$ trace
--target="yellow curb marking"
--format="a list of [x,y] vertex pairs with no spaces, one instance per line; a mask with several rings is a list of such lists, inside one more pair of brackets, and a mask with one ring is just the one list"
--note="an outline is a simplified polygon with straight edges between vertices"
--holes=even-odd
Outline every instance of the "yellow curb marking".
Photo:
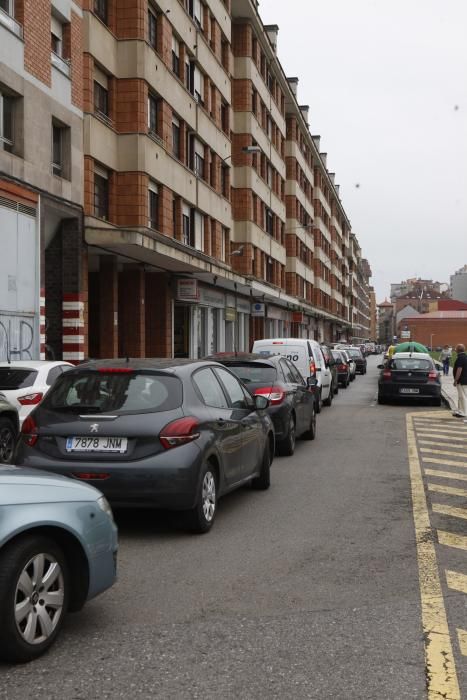
[[437,531],[438,539],[439,543],[443,545],[457,548],[467,550],[467,536],[458,535],[456,534],[444,531],[439,530]]
[[467,510],[459,507],[449,506],[442,504],[434,503],[432,506],[432,510],[437,513],[463,519],[467,519]]
[[[428,445],[445,447],[447,446],[461,450],[467,450],[467,445],[460,444],[458,445],[453,443],[452,440],[456,440],[457,441],[465,439],[462,438],[449,438],[449,443],[445,443],[436,441],[428,440],[423,440],[419,439],[418,441],[420,445]],[[464,441],[467,442],[467,439]]]
[[445,450],[441,450],[426,448],[420,448],[420,452],[422,453],[426,453],[442,455],[462,457],[463,455],[460,453]]
[[456,629],[457,632],[459,647],[462,655],[467,656],[467,631],[466,631],[462,629]]
[[417,434],[424,436],[430,436],[438,438],[460,440],[464,439],[464,436],[467,436],[467,431],[463,430],[446,430],[436,427],[435,429],[431,430],[427,428],[417,428]]
[[440,484],[437,484],[429,482],[428,485],[428,489],[429,491],[451,495],[467,497],[467,489],[463,489],[461,488],[448,486]]
[[467,575],[459,573],[454,571],[446,570],[446,579],[448,587],[459,592],[467,593]]
[[462,481],[467,481],[467,475],[461,473],[447,472],[440,470],[428,469],[424,469],[425,475],[430,476],[450,479],[454,479]]
[[429,700],[444,697],[453,700],[460,700],[460,694],[448,625],[438,570],[435,548],[432,538],[432,534],[423,482],[420,462],[418,456],[412,418],[418,414],[407,414],[406,423],[414,523],[416,538],[423,627],[425,638],[425,656],[428,696]]
[[467,462],[460,462],[452,460],[443,459],[443,460],[436,458],[423,457],[423,462],[438,464],[445,466],[452,466],[460,468],[467,468]]

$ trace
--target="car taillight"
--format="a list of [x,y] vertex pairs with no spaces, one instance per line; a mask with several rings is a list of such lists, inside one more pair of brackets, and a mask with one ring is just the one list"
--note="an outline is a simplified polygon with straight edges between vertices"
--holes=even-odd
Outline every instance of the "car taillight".
[[22,438],[25,443],[29,446],[34,446],[36,443],[38,438],[37,431],[37,426],[33,417],[29,415],[24,421],[21,430]]
[[314,361],[310,361],[309,368],[309,372],[311,376],[314,376],[316,372],[316,366]]
[[338,371],[343,372],[345,372],[347,369],[347,365],[342,363],[338,365]]
[[271,405],[276,405],[281,404],[285,397],[285,393],[281,387],[277,386],[271,386],[269,387],[263,387],[256,389],[254,393],[257,395],[261,395],[266,396],[269,400]]
[[392,371],[387,369],[383,371],[383,379],[391,379],[392,375]]
[[438,378],[438,374],[437,371],[433,370],[430,370],[428,374],[428,380],[431,381],[435,380]]
[[197,439],[201,435],[197,429],[199,425],[199,421],[193,417],[183,417],[185,418],[178,419],[170,423],[164,427],[159,436],[160,441],[163,447],[167,450],[188,443]]
[[18,402],[23,406],[35,405],[39,404],[43,397],[43,393],[39,392],[35,392],[37,393],[32,393],[18,398]]

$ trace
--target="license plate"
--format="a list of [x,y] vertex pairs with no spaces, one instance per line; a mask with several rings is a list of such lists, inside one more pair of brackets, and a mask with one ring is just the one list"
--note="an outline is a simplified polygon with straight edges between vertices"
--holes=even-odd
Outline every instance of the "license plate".
[[66,441],[66,452],[90,452],[113,453],[125,453],[127,450],[128,439],[121,437],[68,437]]
[[399,391],[399,393],[408,394],[417,394],[419,393],[419,389],[417,388],[400,388]]

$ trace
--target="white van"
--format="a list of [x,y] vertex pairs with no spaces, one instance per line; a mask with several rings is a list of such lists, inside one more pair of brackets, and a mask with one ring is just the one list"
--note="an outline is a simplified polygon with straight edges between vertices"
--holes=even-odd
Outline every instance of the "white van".
[[332,401],[334,390],[332,386],[332,376],[330,368],[326,364],[322,351],[318,342],[313,340],[290,338],[279,338],[258,340],[253,343],[252,353],[277,354],[284,356],[295,364],[305,379],[316,378],[318,388],[316,410],[319,414],[322,404],[330,405]]

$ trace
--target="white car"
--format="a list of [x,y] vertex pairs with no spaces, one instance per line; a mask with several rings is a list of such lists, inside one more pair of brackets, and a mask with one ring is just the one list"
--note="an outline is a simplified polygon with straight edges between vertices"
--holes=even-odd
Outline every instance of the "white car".
[[60,361],[24,361],[0,362],[0,393],[18,410],[20,425],[33,409],[38,405],[57,378],[64,372],[74,367],[71,363]]

